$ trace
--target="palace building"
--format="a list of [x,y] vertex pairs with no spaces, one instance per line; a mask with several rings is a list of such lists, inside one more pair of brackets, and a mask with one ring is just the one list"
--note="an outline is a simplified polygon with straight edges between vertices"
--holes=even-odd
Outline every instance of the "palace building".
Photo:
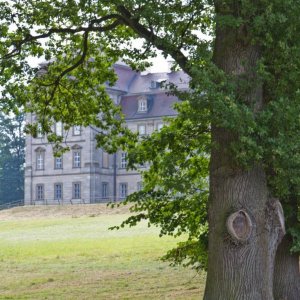
[[[95,128],[75,126],[66,133],[61,123],[56,123],[54,129],[57,135],[63,135],[71,150],[60,157],[54,157],[52,147],[43,136],[33,137],[29,135],[26,138],[25,196],[25,205],[44,204],[57,204],[90,203],[114,201],[125,199],[127,195],[138,190],[142,187],[140,172],[126,170],[127,165],[126,152],[119,152],[111,155],[96,147],[95,136],[96,132]],[[164,123],[163,118],[167,116],[175,116],[177,112],[173,109],[173,105],[178,99],[174,96],[167,95],[161,84],[163,82],[170,82],[175,84],[183,90],[188,88],[188,77],[183,71],[160,73],[142,73],[131,70],[128,66],[122,63],[118,63],[114,66],[118,79],[114,87],[107,87],[107,91],[114,102],[122,108],[128,128],[142,135],[149,135],[155,130],[160,130]],[[34,116],[29,114],[26,122],[34,122]]]

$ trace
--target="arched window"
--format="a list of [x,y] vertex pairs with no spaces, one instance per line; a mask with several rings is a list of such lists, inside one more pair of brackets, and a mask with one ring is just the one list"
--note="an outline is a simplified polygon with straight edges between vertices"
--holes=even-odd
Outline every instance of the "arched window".
[[73,168],[80,168],[81,166],[81,151],[82,147],[76,144],[72,147],[73,153]]
[[36,170],[44,170],[45,164],[45,149],[41,147],[39,147],[35,150],[36,154]]

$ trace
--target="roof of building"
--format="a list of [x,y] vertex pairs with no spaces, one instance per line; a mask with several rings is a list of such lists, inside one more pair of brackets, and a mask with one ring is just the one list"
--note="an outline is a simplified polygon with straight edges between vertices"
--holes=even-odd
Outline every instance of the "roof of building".
[[[162,83],[174,83],[179,89],[184,90],[188,89],[189,77],[182,71],[158,73],[143,73],[131,70],[126,64],[123,64],[118,63],[114,66],[118,79],[114,87],[108,89],[113,90],[121,95],[121,99],[120,103],[126,119],[138,119],[158,117],[169,116],[173,116],[177,114],[173,107],[174,107],[174,103],[178,101],[177,97],[167,95],[167,90],[163,87]],[[138,112],[138,101],[140,96],[146,96],[147,100],[147,112]]]
[[130,84],[128,92],[132,94],[147,93],[153,93],[153,89],[151,86],[151,82],[166,83],[172,83],[176,85],[181,89],[187,89],[189,80],[187,75],[182,71],[177,71],[179,72],[161,73],[149,73],[145,75],[138,74]]
[[154,91],[151,87],[151,81],[161,82],[172,83],[176,85],[181,89],[187,89],[189,81],[189,76],[182,71],[178,71],[152,73],[145,73],[137,71],[132,70],[130,67],[123,63],[118,63],[114,65],[114,69],[118,78],[114,86],[112,87],[108,87],[108,89],[119,90],[120,92],[132,94],[148,93],[152,93]]
[[121,107],[126,119],[138,119],[151,118],[167,116],[174,116],[178,113],[173,109],[174,103],[178,102],[178,99],[174,96],[168,96],[164,93],[159,93],[161,94],[148,95],[147,99],[148,105],[146,112],[138,112],[138,105],[139,97],[136,95],[127,96],[123,96],[121,102]]

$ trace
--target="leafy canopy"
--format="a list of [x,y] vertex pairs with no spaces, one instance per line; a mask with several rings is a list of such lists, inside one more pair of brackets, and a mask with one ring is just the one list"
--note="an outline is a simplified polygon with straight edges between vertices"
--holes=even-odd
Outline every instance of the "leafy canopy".
[[[299,177],[300,166],[299,115],[300,111],[299,92],[299,14],[300,6],[296,0],[283,1],[279,0],[240,0],[240,10],[235,16],[230,13],[235,1],[187,0],[155,1],[128,0],[124,1],[68,0],[29,1],[14,0],[0,2],[0,83],[2,87],[1,110],[18,112],[20,105],[28,112],[35,112],[44,132],[48,134],[48,139],[59,148],[61,139],[52,133],[51,126],[54,121],[62,121],[66,127],[74,125],[93,125],[99,128],[98,144],[113,152],[120,146],[128,148],[132,167],[136,163],[151,162],[151,167],[144,175],[145,187],[142,192],[131,196],[136,211],[148,210],[143,217],[162,226],[162,234],[190,232],[189,240],[197,244],[204,231],[206,224],[207,177],[210,148],[219,145],[210,145],[209,136],[210,124],[232,130],[238,137],[238,142],[233,143],[230,150],[238,166],[246,168],[258,163],[263,164],[268,174],[268,181],[273,194],[283,200],[289,221],[299,217]],[[165,56],[170,55],[178,66],[190,76],[190,93],[180,94],[172,89],[183,101],[178,106],[179,116],[160,132],[141,141],[127,131],[122,124],[121,112],[112,102],[106,93],[105,84],[113,85],[116,79],[112,66],[120,58],[133,68],[141,70],[147,66],[145,59],[155,55],[154,49],[162,50]],[[213,57],[215,27],[216,21],[223,26],[246,32],[244,43],[259,45],[262,53],[253,78],[242,78],[234,74],[227,76],[214,64]],[[264,104],[262,111],[255,111],[244,98],[250,86],[263,82]],[[300,229],[291,221],[290,230],[295,239],[295,250],[299,250]],[[48,63],[41,68],[29,66],[29,57],[44,58]],[[136,48],[133,40],[141,37],[144,42],[142,47]],[[32,134],[37,134],[37,123],[27,127]],[[202,34],[209,34],[213,39],[206,40]]]

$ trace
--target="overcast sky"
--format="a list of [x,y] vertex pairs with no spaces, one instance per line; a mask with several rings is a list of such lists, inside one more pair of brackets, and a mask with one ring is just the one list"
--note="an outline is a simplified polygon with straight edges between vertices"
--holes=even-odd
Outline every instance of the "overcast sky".
[[[148,59],[153,63],[153,66],[148,69],[147,71],[151,73],[160,72],[167,72],[169,69],[169,64],[167,60],[159,53],[158,52],[158,56],[155,58]],[[34,58],[30,57],[32,58],[28,58],[28,61],[32,67],[34,67],[38,66],[38,64],[44,61],[41,57],[41,59]]]
[[147,71],[151,72],[149,73],[160,72],[167,72],[169,69],[169,64],[167,60],[160,54],[157,54],[159,55],[155,58],[149,60],[153,63],[153,66],[148,69]]
[[[169,70],[169,65],[168,61],[172,60],[170,59],[166,60],[161,53],[161,51],[157,50],[157,57],[155,58],[150,58],[149,61],[152,62],[153,66],[148,69],[147,70],[146,72],[154,73],[157,72],[168,72]],[[34,67],[39,66],[37,65],[45,60],[42,58],[39,59],[31,57],[27,59],[28,60],[31,66]],[[133,42],[134,47],[138,48],[142,46],[143,42],[143,40],[141,39],[135,39]],[[120,44],[121,48],[123,47]],[[41,43],[44,44],[44,43],[45,42]]]

